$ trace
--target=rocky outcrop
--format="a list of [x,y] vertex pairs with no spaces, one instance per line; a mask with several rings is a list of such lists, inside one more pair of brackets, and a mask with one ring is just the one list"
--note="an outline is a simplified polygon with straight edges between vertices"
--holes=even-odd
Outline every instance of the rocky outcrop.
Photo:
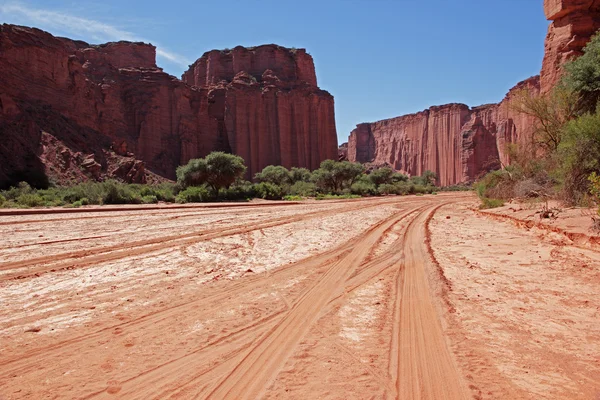
[[[155,64],[155,47],[142,43],[119,42],[96,46],[51,35],[40,30],[4,24],[0,28],[0,147],[0,187],[24,179],[35,183],[58,169],[51,164],[55,158],[45,158],[41,132],[49,134],[75,154],[94,155],[93,162],[73,163],[72,178],[103,179],[107,176],[122,176],[129,181],[143,181],[150,178],[149,172],[173,179],[176,167],[195,157],[202,157],[215,150],[227,151],[242,155],[249,167],[249,176],[269,163],[314,168],[324,159],[338,157],[332,96],[318,89],[312,59],[304,50],[291,50],[272,45],[251,49],[237,48],[229,52],[210,52],[203,56],[184,77],[187,83],[165,73]],[[111,166],[112,154],[129,159],[117,167]]]
[[412,176],[421,175],[428,170],[435,172],[438,177],[438,184],[445,186],[473,181],[482,174],[510,162],[507,144],[525,142],[530,140],[534,123],[531,118],[516,112],[511,104],[516,93],[521,90],[528,90],[535,96],[539,91],[539,77],[534,77],[522,82],[512,89],[501,103],[471,108],[463,104],[451,104],[434,107],[418,113],[371,123],[360,124],[350,135],[348,146],[348,160],[357,162],[381,164],[389,164],[396,170],[406,173]]
[[592,36],[600,27],[600,0],[544,0],[544,9],[547,19],[552,21],[549,27],[545,45],[545,53],[541,75],[541,90],[543,94],[547,92],[559,81],[564,63],[582,54],[582,50]]
[[197,60],[182,77],[184,82],[207,90],[210,104],[208,114],[218,122],[218,132],[225,149],[246,159],[249,177],[269,165],[297,166],[316,169],[323,160],[337,158],[337,142],[333,98],[329,93],[318,88],[312,57],[302,49],[287,49],[273,44],[250,48],[237,47],[226,51],[210,51]]
[[348,161],[348,144],[349,143],[345,142],[338,146],[338,160],[341,161]]
[[546,17],[551,21],[545,45],[545,54],[541,74],[519,83],[507,95],[501,103],[472,108],[454,104],[437,107],[412,115],[366,124],[361,124],[351,133],[349,141],[349,160],[363,162],[390,163],[394,168],[412,175],[419,175],[427,169],[436,172],[442,185],[471,182],[487,170],[511,164],[510,144],[518,144],[520,149],[530,149],[536,130],[536,121],[531,116],[515,111],[514,102],[520,91],[527,90],[531,96],[543,95],[549,92],[560,79],[563,64],[582,54],[582,49],[600,27],[600,0],[543,0]]

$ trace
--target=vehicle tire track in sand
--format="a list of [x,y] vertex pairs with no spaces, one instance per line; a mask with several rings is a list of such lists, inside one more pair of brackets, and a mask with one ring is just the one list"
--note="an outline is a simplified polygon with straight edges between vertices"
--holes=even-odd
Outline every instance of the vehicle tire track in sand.
[[347,256],[336,262],[312,288],[297,301],[281,322],[259,339],[235,368],[221,380],[213,390],[208,394],[207,398],[216,399],[232,398],[239,399],[253,399],[258,398],[285,363],[297,345],[317,319],[321,311],[338,291],[342,289],[347,278],[361,265],[372,249],[386,230],[405,216],[396,215],[380,222],[372,227],[369,231]]
[[[231,227],[205,230],[179,235],[173,235],[97,248],[82,250],[49,256],[45,256],[33,259],[17,261],[0,264],[0,271],[27,269],[27,271],[20,272],[16,271],[7,273],[0,276],[0,281],[18,278],[19,279],[54,270],[58,270],[79,268],[99,263],[117,260],[122,258],[144,254],[176,246],[188,245],[221,237],[230,236],[305,220],[333,215],[341,211],[337,209],[327,209],[299,215],[275,218],[265,222],[253,225],[243,224]],[[376,207],[383,203],[377,203],[368,205],[357,205],[343,209],[342,212],[350,212],[355,210]],[[43,265],[55,262],[60,263],[47,266]],[[31,267],[35,265],[42,265],[39,267]]]
[[447,400],[466,399],[470,396],[447,343],[429,286],[426,269],[432,261],[426,243],[426,222],[441,205],[437,205],[422,213],[410,223],[406,231],[404,242],[404,267],[400,269],[397,278],[395,315],[394,316],[394,334],[392,338],[390,357],[390,374],[395,382],[396,391],[395,398],[404,399],[443,399]]

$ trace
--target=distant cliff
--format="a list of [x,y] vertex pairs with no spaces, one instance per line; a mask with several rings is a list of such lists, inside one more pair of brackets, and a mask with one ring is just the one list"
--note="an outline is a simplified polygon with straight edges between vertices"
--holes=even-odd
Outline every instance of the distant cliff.
[[463,104],[451,104],[431,108],[420,113],[359,125],[350,135],[348,145],[348,159],[353,161],[391,164],[396,169],[412,175],[421,175],[426,169],[437,173],[441,186],[472,182],[488,170],[511,163],[507,150],[507,143],[526,144],[531,142],[536,123],[531,117],[514,111],[511,104],[517,91],[525,88],[534,96],[550,91],[560,79],[563,63],[581,54],[582,49],[600,26],[600,0],[544,0],[544,7],[547,19],[552,20],[545,43],[545,55],[541,74],[520,83],[512,89],[501,103],[471,108]]
[[155,46],[142,43],[119,42],[95,46],[79,41],[55,37],[41,30],[4,24],[0,29],[0,187],[22,180],[38,183],[47,178],[60,183],[115,177],[128,181],[142,182],[162,177],[173,178],[177,166],[216,150],[232,152],[242,156],[249,167],[249,176],[271,163],[314,168],[324,159],[337,157],[337,144],[332,95],[318,88],[312,58],[303,50],[293,50],[271,45],[248,49],[238,47],[231,51],[212,51],[200,58],[184,76],[185,82],[163,72],[155,63]]
[[223,51],[214,50],[205,54],[191,66],[181,79],[188,84],[208,90],[209,104],[209,116],[218,122],[218,137],[222,140],[221,145],[246,160],[251,175],[269,165],[297,166],[316,169],[323,160],[337,158],[337,137],[335,125],[334,100],[329,93],[318,88],[313,59],[304,49],[289,49],[274,45],[264,45],[252,48],[237,47],[231,50]]

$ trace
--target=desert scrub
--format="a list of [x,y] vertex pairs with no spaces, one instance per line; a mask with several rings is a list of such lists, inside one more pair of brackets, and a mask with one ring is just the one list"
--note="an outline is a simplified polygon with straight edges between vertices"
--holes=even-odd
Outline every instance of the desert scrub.
[[504,206],[504,201],[500,199],[488,198],[483,197],[485,198],[481,198],[482,203],[479,208],[482,209],[489,209],[496,208]]
[[187,203],[191,203],[206,202],[211,200],[212,198],[211,194],[206,186],[191,186],[178,193],[176,199],[177,203],[181,203],[182,204]]

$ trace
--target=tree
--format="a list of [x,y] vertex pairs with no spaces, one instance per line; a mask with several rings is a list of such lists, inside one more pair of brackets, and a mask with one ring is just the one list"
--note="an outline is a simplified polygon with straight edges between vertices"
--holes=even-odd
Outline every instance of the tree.
[[525,89],[518,91],[512,101],[510,106],[516,111],[528,115],[534,118],[536,123],[534,127],[534,140],[535,148],[532,150],[535,157],[537,148],[541,148],[546,151],[553,152],[557,150],[562,139],[562,129],[565,123],[572,119],[576,114],[578,99],[579,97],[575,91],[563,86],[558,86],[549,93],[545,95],[535,95]]
[[189,186],[198,186],[204,184],[208,185],[212,190],[214,196],[216,196],[221,188],[227,188],[239,178],[243,176],[246,171],[246,167],[242,158],[238,156],[221,152],[212,152],[203,159],[193,159],[189,161],[187,165],[177,168],[177,179],[179,184],[185,188]]
[[421,177],[422,181],[425,186],[435,186],[437,179],[437,174],[429,170],[426,170]]
[[578,102],[580,114],[587,112],[594,112],[600,98],[600,33],[596,33],[583,49],[584,54],[580,57],[564,65],[565,73],[561,81],[562,85],[568,89],[581,95]]
[[383,167],[375,170],[371,172],[368,176],[369,180],[376,186],[378,187],[383,184],[387,184],[391,183],[393,178],[394,172],[391,168],[387,167]]
[[332,160],[326,160],[321,163],[320,168],[313,172],[313,181],[321,188],[328,191],[339,192],[345,187],[350,187],[364,172],[364,165],[357,163],[353,163],[346,161],[341,162]]
[[588,178],[593,172],[600,173],[600,107],[596,113],[588,113],[568,123],[564,129],[564,138],[559,149],[559,154],[562,165],[562,171],[564,178],[564,190],[566,199],[577,204],[588,191],[589,187],[589,182]]
[[291,174],[289,170],[282,166],[277,166],[269,165],[260,172],[255,174],[255,180],[262,183],[265,182],[273,184],[281,187],[291,183]]
[[292,167],[290,173],[292,183],[301,182],[310,182],[312,174],[311,173],[309,169],[303,168]]

